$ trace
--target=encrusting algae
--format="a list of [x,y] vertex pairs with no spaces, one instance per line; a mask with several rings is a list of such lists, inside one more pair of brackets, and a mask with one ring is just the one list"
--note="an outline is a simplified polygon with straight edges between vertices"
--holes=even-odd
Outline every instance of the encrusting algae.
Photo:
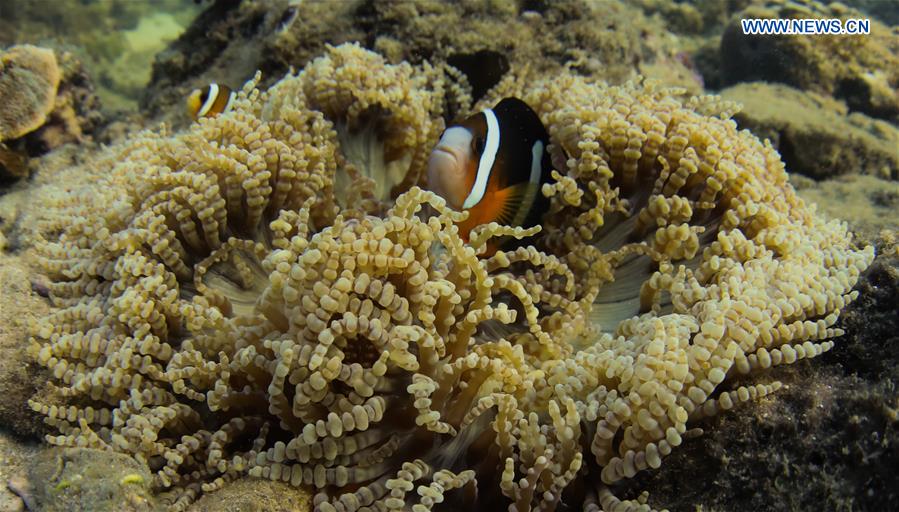
[[40,127],[53,109],[60,80],[60,72],[53,50],[29,45],[16,45],[0,53],[0,97],[4,106],[0,111],[0,141],[17,138]]
[[[475,229],[466,245],[454,225],[466,215],[450,210],[442,199],[420,187],[429,152],[440,135],[444,105],[465,100],[464,90],[437,66],[392,65],[355,45],[342,45],[263,93],[251,82],[236,95],[231,112],[201,120],[184,134],[148,133],[118,148],[99,183],[61,203],[44,221],[44,234],[59,229],[61,237],[39,244],[57,310],[34,327],[33,354],[54,376],[55,397],[30,402],[61,433],[49,443],[127,452],[155,471],[154,483],[174,510],[244,474],[313,487],[317,511],[483,509],[512,502],[511,510],[552,510],[563,504],[586,510],[650,510],[644,498],[621,500],[612,493],[615,483],[660,464],[702,418],[774,391],[779,382],[748,383],[743,376],[831,349],[838,313],[858,294],[850,290],[873,257],[873,248],[853,249],[845,224],[823,221],[793,193],[777,153],[726,118],[732,106],[708,97],[681,101],[671,91],[643,84],[609,87],[567,74],[526,84],[507,79],[490,94],[493,99],[514,93],[533,107],[549,130],[556,181],[542,187],[551,204],[541,230],[487,225]],[[490,238],[512,235],[534,244],[483,256]]]

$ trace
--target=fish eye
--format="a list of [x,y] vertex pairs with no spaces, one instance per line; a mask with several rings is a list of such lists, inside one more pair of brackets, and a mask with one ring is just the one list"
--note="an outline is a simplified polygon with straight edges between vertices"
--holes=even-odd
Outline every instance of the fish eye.
[[478,136],[473,139],[473,147],[475,151],[479,155],[483,153],[485,145],[485,141],[483,137]]

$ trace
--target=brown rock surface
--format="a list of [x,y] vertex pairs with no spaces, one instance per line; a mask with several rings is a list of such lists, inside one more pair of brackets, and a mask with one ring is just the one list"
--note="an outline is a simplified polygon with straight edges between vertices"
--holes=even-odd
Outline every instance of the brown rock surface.
[[[675,58],[677,41],[658,19],[649,18],[636,6],[618,0],[534,2],[502,1],[446,2],[435,0],[348,0],[337,2],[288,2],[284,0],[263,0],[251,3],[223,0],[210,5],[173,44],[158,55],[142,106],[150,115],[174,122],[186,122],[182,103],[191,90],[213,81],[238,87],[259,69],[263,74],[263,86],[280,79],[290,68],[301,69],[308,61],[321,54],[327,44],[357,42],[384,55],[392,63],[448,60],[451,64],[485,51],[518,69],[528,65],[531,71],[542,72],[570,64],[581,73],[594,76],[614,84],[636,77],[637,72],[661,78],[679,75],[690,83],[690,68]],[[478,72],[493,72],[492,58],[477,63]],[[482,78],[466,73],[473,85]]]
[[0,429],[0,511],[7,512],[20,512],[26,510],[26,500],[32,500],[31,495],[27,495],[23,498],[21,494],[27,493],[29,487],[27,483],[26,470],[28,462],[39,453],[48,448],[34,441],[25,441],[10,434],[5,429]]
[[36,390],[43,372],[36,368],[27,354],[29,322],[36,317],[46,315],[50,306],[41,293],[46,291],[23,258],[0,252],[0,425],[22,436],[37,437],[45,431],[41,416],[29,410],[26,403]]
[[294,487],[286,483],[269,481],[265,479],[244,478],[234,482],[217,492],[204,495],[189,507],[188,512],[307,512],[312,510],[312,494],[301,488]]
[[44,450],[28,464],[27,484],[31,489],[39,511],[43,512],[98,511],[134,512],[163,511],[151,494],[150,487],[152,480],[150,472],[146,466],[127,456],[109,451],[78,448]]
[[[93,83],[82,63],[73,53],[61,50],[39,49],[42,55],[52,60],[56,80],[49,103],[49,110],[42,112],[38,123],[26,132],[19,130],[3,141],[4,110],[0,111],[0,176],[19,178],[27,176],[33,167],[29,165],[29,159],[46,153],[65,144],[82,142],[90,139],[104,122],[104,116],[101,112],[99,100],[94,91]],[[5,101],[3,82],[3,71],[0,69],[0,102]],[[13,48],[37,48],[26,45]],[[16,108],[10,108],[11,115],[16,113]]]
[[743,110],[734,117],[741,127],[747,128],[761,138],[768,138],[781,154],[789,171],[818,179],[847,174],[865,174],[892,179],[899,179],[899,130],[894,125],[859,114],[848,114],[844,104],[817,94],[805,92],[782,84],[749,83],[736,85],[720,92],[722,98],[743,104]]
[[60,78],[60,73],[53,51],[48,49],[29,45],[19,45],[8,49],[0,55],[0,103],[3,107],[0,111],[0,141],[16,138],[34,130],[43,124],[53,107]]
[[[879,231],[871,223],[878,216],[858,203],[866,203],[874,182],[887,183],[872,177],[851,178],[824,197],[830,199],[819,204],[825,213],[837,212],[856,229],[861,243],[875,243],[879,254],[859,284],[860,298],[847,309],[840,325],[847,333],[836,341],[837,347],[816,361],[779,368],[768,376],[786,384],[775,394],[760,401],[739,406],[732,413],[711,418],[698,425],[705,433],[684,443],[659,470],[635,477],[633,489],[650,489],[650,502],[662,504],[672,512],[714,511],[721,512],[844,510],[876,511],[890,510],[899,498],[899,389],[899,316],[895,315],[899,296],[899,218],[894,214],[881,215]],[[818,188],[828,187],[834,180],[818,183],[806,179],[800,193],[806,200],[821,197]]]
[[816,204],[819,211],[829,218],[844,220],[848,222],[852,231],[869,240],[876,240],[883,231],[896,230],[899,225],[899,217],[896,213],[899,209],[899,181],[888,181],[872,176],[850,174],[822,181],[815,181],[800,175],[792,175],[789,180],[799,191],[802,198]]
[[755,3],[732,18],[720,39],[721,73],[724,84],[762,80],[788,84],[803,90],[816,92],[844,100],[851,110],[865,113],[874,117],[893,120],[899,119],[899,33],[874,19],[870,19],[870,34],[845,35],[744,35],[739,20],[752,18],[775,19],[866,19],[870,17],[836,2],[827,5],[811,0],[769,0]]

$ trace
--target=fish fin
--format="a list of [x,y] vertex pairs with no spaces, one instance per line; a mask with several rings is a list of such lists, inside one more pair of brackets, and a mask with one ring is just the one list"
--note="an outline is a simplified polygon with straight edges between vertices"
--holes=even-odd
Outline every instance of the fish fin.
[[529,202],[533,205],[533,197],[539,186],[528,182],[521,183],[508,187],[497,192],[497,198],[502,203],[496,222],[507,225],[520,225],[523,220],[526,216],[527,212],[522,212],[522,208],[531,208],[524,203]]

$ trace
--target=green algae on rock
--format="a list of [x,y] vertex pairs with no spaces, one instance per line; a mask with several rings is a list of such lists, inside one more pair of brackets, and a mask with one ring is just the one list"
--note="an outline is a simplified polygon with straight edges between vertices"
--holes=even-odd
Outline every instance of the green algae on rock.
[[4,106],[0,111],[0,141],[17,138],[36,129],[44,123],[48,115],[53,109],[60,78],[60,72],[53,50],[29,45],[19,45],[8,49],[0,53],[0,102]]
[[82,141],[89,138],[101,124],[102,115],[99,111],[99,103],[93,92],[93,86],[80,61],[70,52],[19,44],[2,53],[0,68],[0,102],[4,107],[0,112],[0,178],[12,177],[21,178],[29,174],[29,158],[41,155],[66,143]]
[[[552,204],[541,233],[489,224],[463,243],[454,224],[463,216],[420,187],[422,161],[439,134],[442,106],[459,93],[437,66],[392,65],[355,45],[342,45],[264,92],[246,84],[229,113],[201,121],[182,134],[148,133],[117,146],[94,182],[48,209],[44,222],[63,234],[38,244],[57,309],[35,324],[31,354],[52,372],[56,402],[30,401],[60,433],[48,442],[124,452],[149,465],[163,500],[175,510],[245,474],[316,488],[315,510],[490,508],[511,503],[519,511],[582,505],[588,510],[649,510],[644,499],[619,499],[615,487],[646,468],[657,468],[700,419],[777,390],[779,382],[747,381],[768,369],[830,350],[839,311],[858,296],[851,288],[873,257],[872,248],[855,249],[843,223],[823,221],[792,191],[777,153],[726,118],[729,105],[716,98],[675,99],[672,91],[637,82],[613,88],[565,73],[546,80],[501,83],[488,97],[514,88],[541,116],[550,134],[557,182],[543,187]],[[535,236],[533,245],[478,258],[489,236]],[[406,176],[377,196],[370,188],[396,163]],[[361,142],[379,157],[354,161],[346,146]],[[339,195],[334,184],[342,180],[351,193]]]
[[23,43],[49,45],[61,51],[75,52],[97,85],[97,92],[107,110],[133,109],[150,76],[154,55],[186,25],[200,8],[196,3],[179,0],[158,0],[151,2],[138,2],[131,0],[110,0],[86,2],[79,0],[56,0],[49,2],[35,2],[28,0],[4,0],[0,22],[0,45]]
[[781,155],[790,172],[799,173],[819,180],[852,173],[864,174],[886,179],[899,179],[899,129],[885,121],[871,118],[858,112],[849,114],[845,105],[831,98],[795,89],[786,85],[755,82],[740,84],[727,88],[720,93],[723,98],[740,103],[744,108],[734,116],[741,127],[749,129],[758,137],[770,140]]
[[721,71],[724,84],[728,85],[743,81],[768,81],[784,83],[804,90],[832,96],[845,102],[851,110],[894,122],[899,121],[899,34],[875,20],[871,20],[870,34],[851,35],[785,36],[743,35],[738,19],[755,18],[811,18],[866,19],[865,15],[838,2],[825,4],[812,0],[793,1],[783,0],[768,0],[750,6],[734,17],[721,38]]
[[[262,70],[266,86],[291,69],[301,69],[323,52],[327,44],[358,43],[383,55],[388,62],[418,64],[427,60],[435,66],[448,61],[456,63],[484,52],[518,68],[528,66],[539,74],[557,72],[566,64],[575,66],[578,71],[616,84],[657,70],[655,66],[643,66],[668,59],[668,50],[677,43],[659,19],[650,18],[624,0],[565,0],[549,2],[521,2],[514,0],[447,2],[436,0],[348,0],[337,2],[289,2],[282,0],[262,0],[253,2],[216,2],[198,16],[182,36],[159,54],[142,108],[154,116],[165,116],[172,105],[180,105],[190,90],[212,82],[236,85],[253,76],[256,70]],[[494,64],[495,60],[483,59],[473,73],[497,76],[505,67],[497,65],[484,74],[482,66]],[[685,67],[672,60],[663,67]],[[485,77],[470,77],[473,85]]]
[[75,510],[104,510],[122,512],[151,512],[160,510],[156,503],[150,486],[152,479],[147,467],[124,454],[85,448],[55,448],[44,452],[31,462],[28,473],[28,484],[32,490],[34,503],[38,508],[28,509],[49,512],[65,512]]

